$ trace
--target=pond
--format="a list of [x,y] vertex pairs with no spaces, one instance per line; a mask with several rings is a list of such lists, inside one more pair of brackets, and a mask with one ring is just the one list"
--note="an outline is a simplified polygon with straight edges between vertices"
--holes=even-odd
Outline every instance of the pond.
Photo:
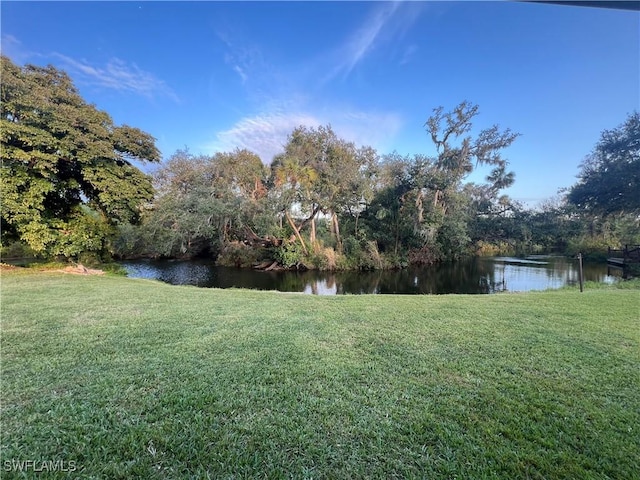
[[[476,258],[429,267],[409,268],[400,270],[361,272],[321,272],[317,271],[295,272],[268,272],[215,266],[212,262],[167,260],[158,261],[146,260],[120,262],[130,277],[160,280],[169,284],[221,288],[241,288],[325,295],[350,294],[446,294],[451,293],[484,294],[552,289],[578,284],[579,277],[577,260],[559,256],[529,256],[524,258],[504,257]],[[617,280],[622,273],[603,265],[586,263],[584,267],[584,280],[611,283]]]

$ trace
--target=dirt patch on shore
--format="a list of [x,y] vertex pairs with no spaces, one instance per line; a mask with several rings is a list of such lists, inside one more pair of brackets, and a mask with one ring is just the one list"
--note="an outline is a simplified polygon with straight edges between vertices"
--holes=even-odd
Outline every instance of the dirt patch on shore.
[[80,264],[66,267],[59,271],[66,273],[81,275],[103,275],[104,271],[97,269],[91,269],[84,266]]
[[5,270],[9,271],[18,269],[20,267],[17,267],[17,266],[4,263],[0,263],[0,270],[5,271]]
[[22,266],[13,265],[5,263],[0,263],[0,271],[5,272],[28,273],[40,272],[44,273],[49,272],[58,272],[79,275],[104,275],[105,271],[98,269],[94,269],[88,268],[81,264],[67,266],[63,268],[60,266],[47,266],[39,267],[36,265],[26,267]]

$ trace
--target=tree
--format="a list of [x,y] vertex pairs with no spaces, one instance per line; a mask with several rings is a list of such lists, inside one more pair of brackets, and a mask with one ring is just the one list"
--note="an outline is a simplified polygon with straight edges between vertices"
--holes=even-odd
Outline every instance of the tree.
[[636,111],[630,115],[624,123],[615,129],[602,131],[600,140],[596,145],[593,151],[582,163],[577,183],[570,190],[568,194],[568,200],[579,208],[594,214],[605,215],[617,213],[640,213],[640,114]]
[[191,155],[187,150],[179,150],[169,158],[155,174],[156,197],[150,205],[139,233],[139,237],[153,239],[150,245],[143,245],[144,253],[154,256],[197,256],[208,250],[222,238],[227,215],[225,208],[227,201],[215,188],[217,181],[215,169],[210,157]]
[[403,157],[396,152],[389,154],[383,155],[380,163],[375,195],[363,213],[363,223],[366,228],[366,234],[375,240],[380,250],[386,253],[390,252],[397,256],[401,247],[412,246],[412,241],[415,236],[415,224],[412,206],[416,205],[407,198],[413,187],[412,168],[413,162],[409,156]]
[[[290,135],[283,154],[275,158],[272,167],[275,178],[275,183],[282,191],[281,198],[290,200],[283,203],[284,213],[305,251],[307,251],[299,231],[307,225],[311,226],[311,243],[315,245],[315,220],[321,212],[331,219],[332,231],[339,249],[341,243],[338,213],[348,211],[355,211],[361,207],[362,200],[366,195],[366,188],[362,185],[367,176],[367,171],[375,161],[376,157],[375,151],[369,147],[357,149],[354,144],[338,137],[329,126],[315,128],[297,127]],[[295,204],[299,206],[305,217],[302,221],[295,225],[288,210]]]
[[212,156],[203,155],[195,156],[184,150],[179,150],[170,157],[155,174],[156,196],[146,209],[142,225],[139,229],[121,228],[118,254],[123,256],[138,255],[177,257],[192,257],[218,254],[230,243],[244,242],[248,244],[271,241],[265,235],[274,224],[275,212],[268,206],[266,185],[267,169],[256,154],[243,149],[237,149],[232,152],[219,152]]
[[507,172],[508,161],[501,156],[501,150],[508,147],[520,135],[508,129],[501,131],[497,125],[481,131],[475,139],[466,135],[457,146],[454,141],[471,131],[473,118],[478,115],[478,106],[464,100],[451,112],[443,113],[443,107],[434,108],[432,116],[425,122],[425,127],[437,149],[437,157],[435,161],[435,166],[442,176],[442,187],[435,190],[435,204],[441,203],[442,208],[446,210],[446,203],[440,200],[440,194],[445,192],[448,188],[459,186],[459,182],[472,172],[475,165],[489,165],[493,167],[492,172],[485,178],[490,184],[489,190],[494,198],[499,191],[512,185],[515,180],[514,172]]
[[128,126],[115,126],[109,115],[84,101],[68,75],[52,66],[42,67],[31,65],[17,67],[9,58],[1,56],[2,78],[0,117],[2,157],[0,192],[2,196],[1,214],[4,240],[19,238],[40,254],[74,256],[86,251],[102,252],[107,246],[108,236],[112,226],[118,223],[135,222],[139,220],[141,206],[154,196],[150,178],[133,165],[133,161],[160,161],[154,138],[138,129]]

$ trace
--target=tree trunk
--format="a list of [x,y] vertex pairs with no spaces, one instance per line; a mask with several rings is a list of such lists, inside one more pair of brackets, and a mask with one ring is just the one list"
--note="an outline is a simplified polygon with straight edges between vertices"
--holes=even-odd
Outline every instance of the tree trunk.
[[311,226],[310,241],[313,248],[315,249],[316,245],[316,227],[315,216],[311,221]]
[[395,217],[394,222],[394,233],[395,239],[394,254],[397,255],[398,253],[399,243],[400,239],[399,224],[399,219]]
[[342,253],[342,246],[339,227],[338,218],[336,213],[333,213],[333,218],[334,230],[336,237],[338,252]]
[[301,224],[297,227],[299,231],[300,230],[301,230],[309,223],[314,219],[320,210],[320,205],[317,205],[313,210],[310,216],[303,220]]
[[306,255],[308,255],[308,251],[299,230],[296,226],[288,212],[285,212],[285,215],[289,223],[293,229],[295,234],[299,241],[302,247],[305,254]]

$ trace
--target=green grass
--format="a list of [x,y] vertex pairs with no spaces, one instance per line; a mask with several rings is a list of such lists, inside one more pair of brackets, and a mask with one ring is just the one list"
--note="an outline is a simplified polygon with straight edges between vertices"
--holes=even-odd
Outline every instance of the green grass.
[[[252,291],[200,289],[111,276],[87,277],[50,273],[30,274],[2,272],[2,430],[0,466],[2,478],[22,478],[7,469],[9,460],[75,461],[74,478],[314,478],[633,479],[640,473],[640,290],[614,288],[480,296],[352,296],[320,297]],[[31,469],[24,478],[67,478],[65,473],[36,474]]]

